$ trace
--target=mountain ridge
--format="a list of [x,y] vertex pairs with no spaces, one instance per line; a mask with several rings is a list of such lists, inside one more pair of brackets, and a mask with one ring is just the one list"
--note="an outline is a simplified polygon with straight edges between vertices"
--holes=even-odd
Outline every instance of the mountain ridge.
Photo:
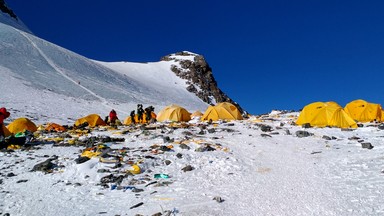
[[[140,103],[145,106],[153,105],[158,109],[174,103],[181,105],[191,111],[199,110],[204,111],[208,106],[217,102],[221,102],[219,97],[215,98],[210,89],[199,94],[190,90],[191,81],[172,72],[172,67],[182,68],[181,62],[185,60],[185,53],[171,54],[173,59],[164,60],[157,62],[140,63],[126,62],[103,62],[90,59],[35,36],[19,19],[11,17],[7,14],[0,12],[0,32],[2,36],[0,40],[0,72],[7,75],[7,79],[2,79],[0,89],[3,94],[2,99],[2,106],[13,108],[19,115],[32,116],[46,106],[56,106],[59,122],[67,121],[90,112],[105,113],[113,108],[126,115]],[[75,100],[81,103],[89,103],[89,110],[85,110],[74,107],[70,107],[68,111],[62,111],[66,100]],[[28,99],[37,94],[45,95],[32,105]],[[46,115],[45,121],[55,117]],[[55,104],[49,101],[53,98],[56,98]],[[204,58],[194,53],[194,57]],[[204,97],[213,99],[211,101],[204,99]],[[26,109],[25,106],[35,109]],[[188,61],[193,62],[193,58]],[[64,117],[64,113],[69,117]]]

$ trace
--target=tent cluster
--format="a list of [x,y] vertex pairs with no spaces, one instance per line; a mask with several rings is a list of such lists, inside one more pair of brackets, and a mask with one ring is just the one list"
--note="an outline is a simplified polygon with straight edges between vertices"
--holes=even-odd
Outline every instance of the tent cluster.
[[[193,114],[189,113],[186,109],[180,106],[176,105],[171,105],[166,107],[157,114],[151,113],[153,119],[155,119],[160,122],[166,121],[177,122],[185,122],[189,121],[193,118],[200,117],[201,121],[206,121],[213,120],[211,121],[224,120],[243,120],[242,116],[238,109],[233,104],[226,102],[212,106],[208,107],[204,114],[199,111],[194,112]],[[5,132],[5,136],[9,136],[13,134],[22,133],[26,131],[35,132],[39,128],[30,119],[26,118],[19,118],[11,122],[6,128],[3,124],[3,131]],[[77,119],[74,124],[74,127],[81,127],[84,125],[91,127],[101,126],[105,126],[108,124],[97,114],[91,114],[84,117]],[[44,129],[48,131],[56,131],[61,132],[66,130],[65,127],[55,123],[48,123]],[[130,116],[124,120],[124,124],[128,125],[132,124],[132,120]],[[144,120],[146,119],[144,112],[144,119],[142,123],[148,123]],[[138,118],[136,114],[135,118]],[[135,120],[138,122],[138,119]]]
[[357,128],[357,121],[362,123],[375,121],[380,122],[384,121],[384,114],[382,108],[380,104],[370,103],[366,101],[359,99],[360,100],[355,100],[349,103],[343,108],[335,102],[316,102],[306,105],[301,112],[296,122],[297,125],[303,125],[308,124],[311,126],[322,127],[331,126],[329,127],[350,128]]
[[219,103],[217,105],[208,107],[204,114],[199,111],[197,111],[191,114],[184,108],[177,105],[171,105],[166,107],[158,113],[157,120],[161,122],[164,121],[185,121],[183,122],[189,121],[193,118],[199,117],[203,121],[207,121],[212,120],[210,121],[227,120],[243,120],[242,116],[237,107],[232,104],[227,102]]

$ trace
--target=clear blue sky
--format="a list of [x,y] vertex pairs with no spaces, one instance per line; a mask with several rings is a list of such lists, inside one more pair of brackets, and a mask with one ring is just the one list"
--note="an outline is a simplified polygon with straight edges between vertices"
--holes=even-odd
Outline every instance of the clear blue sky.
[[176,0],[160,1],[156,0],[140,1],[114,0],[109,1],[79,0],[54,1],[50,0],[6,0],[7,4],[37,36],[92,59],[107,61],[126,61],[139,62],[158,61],[162,56],[180,51],[189,51],[204,55],[211,67],[220,88],[252,114],[266,113],[274,109],[300,109],[307,104],[316,101],[335,101],[343,106],[350,101],[361,98],[371,102],[383,104],[384,52],[384,1],[363,1],[313,0],[292,1],[282,0],[248,1],[196,0],[192,1]]

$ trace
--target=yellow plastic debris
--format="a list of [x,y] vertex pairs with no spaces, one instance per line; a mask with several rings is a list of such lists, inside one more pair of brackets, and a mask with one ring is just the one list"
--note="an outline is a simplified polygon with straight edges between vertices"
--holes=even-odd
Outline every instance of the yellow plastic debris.
[[133,165],[132,166],[130,172],[135,175],[138,174],[142,173],[141,172],[141,168],[137,165],[135,164]]
[[21,146],[20,145],[16,145],[12,144],[8,146],[7,149],[10,150],[16,150],[21,148]]
[[91,158],[96,157],[102,153],[100,152],[95,152],[87,150],[85,151],[81,154],[82,157],[86,157]]

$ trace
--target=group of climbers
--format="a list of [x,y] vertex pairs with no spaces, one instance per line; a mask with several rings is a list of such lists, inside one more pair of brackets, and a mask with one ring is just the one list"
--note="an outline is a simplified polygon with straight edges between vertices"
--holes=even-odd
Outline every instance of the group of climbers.
[[153,114],[155,108],[152,106],[150,106],[144,109],[142,104],[138,104],[137,107],[137,115],[135,114],[135,110],[132,110],[130,114],[131,122],[133,124],[137,124],[155,122],[156,120],[156,119]]
[[[130,112],[130,116],[132,124],[137,124],[154,122],[157,120],[156,119],[153,114],[155,109],[153,106],[150,106],[144,109],[142,104],[137,104],[137,111],[136,109],[137,114],[135,114],[135,110],[133,110]],[[104,121],[108,124],[112,126],[114,126],[118,124],[118,119],[116,111],[113,109],[112,109],[109,114],[109,116],[106,116]]]

